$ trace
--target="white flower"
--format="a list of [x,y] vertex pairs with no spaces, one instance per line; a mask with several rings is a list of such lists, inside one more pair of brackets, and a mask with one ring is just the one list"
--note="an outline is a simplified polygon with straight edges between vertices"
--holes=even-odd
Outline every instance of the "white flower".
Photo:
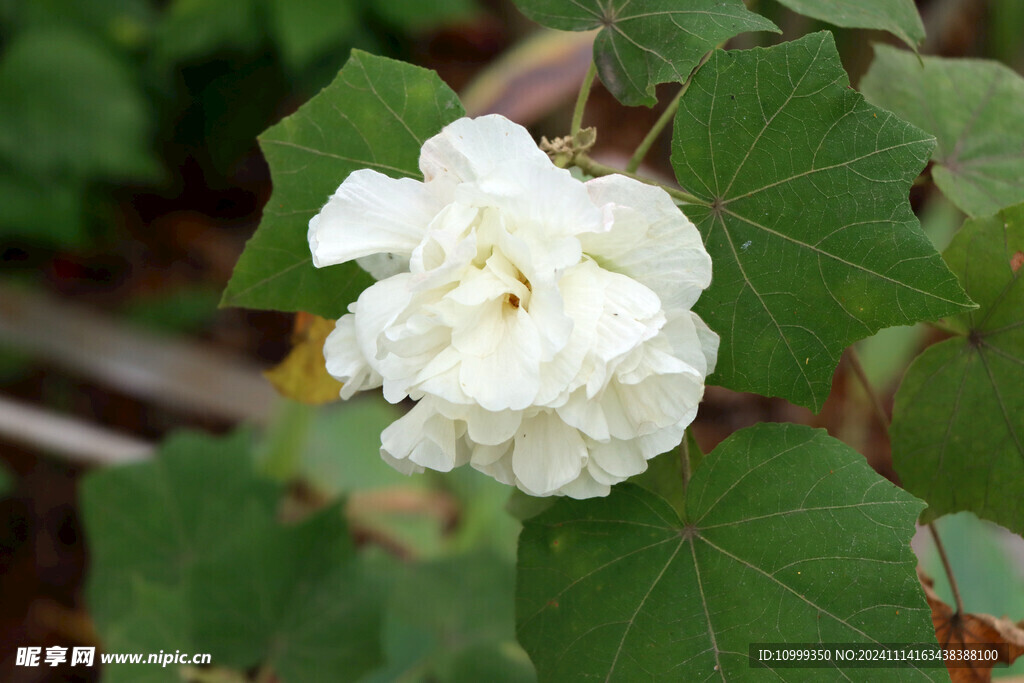
[[381,457],[401,471],[448,470],[466,463],[534,496],[565,495],[581,498],[608,494],[610,486],[646,469],[648,459],[675,446],[695,416],[707,373],[713,372],[719,339],[690,309],[711,280],[711,262],[697,230],[662,190],[616,174],[582,183],[552,164],[523,127],[497,115],[455,121],[423,145],[419,163],[426,182],[391,178],[372,170],[353,171],[309,225],[309,242],[316,267],[355,260],[377,279],[343,315],[324,347],[328,371],[344,383],[342,397],[380,386],[391,403],[410,397],[417,405],[382,433]]

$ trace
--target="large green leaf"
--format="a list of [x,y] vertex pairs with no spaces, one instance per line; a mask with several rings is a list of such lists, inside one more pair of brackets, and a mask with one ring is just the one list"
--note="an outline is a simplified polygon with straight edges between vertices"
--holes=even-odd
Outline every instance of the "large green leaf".
[[[747,655],[751,642],[935,642],[929,612],[915,574],[916,560],[908,544],[922,503],[874,473],[859,454],[822,432],[795,425],[763,424],[736,433],[705,458],[694,474],[682,518],[666,501],[629,483],[615,488],[608,498],[580,502],[564,500],[525,524],[520,543],[517,597],[518,636],[537,667],[539,681],[590,680],[619,681],[764,680],[769,672],[752,670]],[[816,669],[786,669],[776,675],[783,680],[839,680],[839,672]],[[888,670],[889,680],[946,680],[944,670]],[[841,673],[853,680],[879,680],[878,671],[846,669]]]
[[982,60],[923,57],[923,66],[916,55],[882,45],[875,45],[876,58],[859,87],[872,102],[892,111],[935,135],[939,144],[933,156],[932,176],[943,193],[970,216],[984,216],[1024,200],[1024,79],[1003,64]]
[[348,680],[379,665],[382,660],[378,595],[367,591],[351,546],[340,506],[332,506],[301,525],[275,528],[264,533],[260,542],[244,546],[227,561],[222,558],[197,565],[188,583],[194,641],[215,654],[217,663],[243,669],[258,665],[270,667],[286,683]]
[[361,679],[359,683],[391,683],[398,680],[413,683],[477,683],[488,680],[510,683],[529,683],[535,680],[532,664],[514,638],[514,567],[511,560],[503,560],[487,552],[459,555],[434,562],[402,563],[377,561],[374,574],[382,578],[379,590],[388,596],[383,630],[388,664]]
[[100,633],[109,651],[195,650],[210,653],[215,664],[243,669],[266,665],[285,682],[346,680],[378,666],[381,658],[378,595],[367,589],[337,505],[298,525],[283,526],[276,521],[283,486],[254,476],[246,435],[217,439],[196,435],[171,437],[152,462],[90,473],[83,482],[82,507],[93,557],[87,594]]
[[913,0],[779,0],[780,3],[801,14],[842,27],[886,30],[895,35],[913,48],[925,38],[925,30]]
[[986,218],[968,220],[945,252],[945,258],[980,308],[950,323],[963,334],[930,347],[911,365],[896,396],[891,434],[894,464],[905,487],[929,502],[928,518],[966,509],[1021,533],[1024,529],[1024,397],[1024,239],[1024,203]]
[[422,143],[464,112],[456,96],[432,71],[354,50],[349,60],[333,82],[293,114],[265,132],[259,141],[269,164],[274,190],[264,209],[263,220],[241,256],[222,299],[222,305],[310,312],[337,319],[372,279],[354,263],[319,270],[313,267],[307,239],[308,223],[351,171],[368,167],[395,177],[419,177],[418,158]]
[[784,397],[818,411],[826,398],[839,356],[848,345],[885,327],[932,319],[963,310],[970,302],[919,226],[907,199],[910,186],[927,159],[934,141],[919,129],[869,104],[849,87],[830,33],[822,32],[770,48],[735,52],[716,52],[695,76],[680,105],[675,124],[672,161],[680,184],[707,204],[683,207],[701,232],[714,264],[713,282],[695,308],[723,338],[714,381],[730,388]]
[[106,624],[134,609],[129,594],[121,588],[132,583],[136,577],[164,585],[179,585],[197,562],[226,555],[257,539],[264,530],[274,526],[273,515],[281,492],[280,485],[255,478],[247,456],[249,439],[243,432],[229,438],[215,439],[198,434],[184,433],[170,437],[162,446],[158,458],[149,463],[94,471],[83,480],[81,497],[82,509],[92,557],[92,570],[87,591],[91,612],[102,632]]
[[555,29],[581,31],[603,28],[594,42],[594,57],[603,83],[624,105],[656,104],[654,85],[660,83],[685,80],[704,54],[720,42],[746,31],[779,31],[772,22],[747,10],[741,0],[690,0],[685,3],[669,0],[514,0],[521,11],[536,22]]

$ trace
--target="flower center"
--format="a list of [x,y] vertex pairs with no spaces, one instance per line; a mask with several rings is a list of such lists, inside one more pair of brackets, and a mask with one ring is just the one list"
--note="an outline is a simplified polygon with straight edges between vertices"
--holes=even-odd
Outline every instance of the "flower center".
[[[516,267],[512,265],[512,269],[514,272],[515,281],[521,284],[525,289],[519,287],[515,287],[517,291],[511,291],[506,294],[503,302],[515,309],[526,306],[529,302],[529,294],[532,293],[532,287],[526,276]],[[525,303],[522,299],[526,299]]]

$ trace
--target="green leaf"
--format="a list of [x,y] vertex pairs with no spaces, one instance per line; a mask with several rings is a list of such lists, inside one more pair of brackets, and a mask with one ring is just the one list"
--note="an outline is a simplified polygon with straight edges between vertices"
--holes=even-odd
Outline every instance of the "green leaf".
[[602,28],[594,43],[594,61],[604,84],[621,103],[652,106],[656,103],[655,84],[684,81],[706,52],[720,42],[746,31],[779,31],[772,22],[747,10],[741,0],[690,0],[684,4],[673,0],[515,0],[518,7],[527,16],[542,25],[561,30],[584,31]]
[[475,0],[436,0],[426,3],[421,0],[390,0],[389,2],[373,4],[372,10],[386,20],[406,32],[416,32],[470,18],[478,9]]
[[150,150],[149,110],[133,74],[95,38],[71,29],[39,29],[22,33],[7,47],[0,62],[0,158],[24,173],[36,177],[63,174],[76,178],[126,179],[146,181],[157,178],[160,171]]
[[[683,513],[686,499],[683,475],[683,463],[681,451],[682,443],[679,447],[649,460],[647,470],[630,478],[630,482],[640,486],[656,494],[667,501],[678,512]],[[691,476],[704,457],[692,434],[692,430],[687,429],[685,437],[686,456],[689,462],[689,472]]]
[[962,330],[962,335],[933,345],[917,358],[907,372],[896,395],[891,432],[894,464],[905,488],[928,501],[927,519],[965,509],[1020,533],[1024,531],[1024,377],[1024,227],[1024,203],[990,217],[967,220],[943,255],[980,308],[951,322],[951,326]]
[[307,0],[298,3],[285,0],[267,0],[271,21],[270,25],[285,61],[292,69],[300,69],[329,49],[349,42],[352,35],[357,31],[359,24],[356,7],[351,0]]
[[328,496],[335,496],[354,491],[376,489],[392,486],[424,487],[429,483],[419,478],[403,475],[382,460],[380,456],[381,432],[402,416],[402,412],[379,395],[367,395],[315,411],[313,420],[310,426],[301,464],[301,473],[315,489]]
[[925,30],[913,0],[779,0],[780,3],[801,14],[842,27],[885,30],[895,35],[912,48],[921,43],[925,36]]
[[[758,680],[746,656],[751,642],[935,642],[929,612],[915,574],[916,560],[908,544],[922,504],[871,470],[861,455],[821,431],[795,425],[763,424],[735,433],[705,458],[694,474],[682,518],[661,497],[629,484],[616,487],[608,498],[580,502],[564,500],[525,524],[520,543],[517,597],[518,637],[536,665],[540,682],[589,679],[609,681]],[[834,680],[839,674],[818,669],[786,669],[775,673],[782,680]],[[948,680],[942,670],[900,669],[900,680]],[[859,680],[878,680],[877,671],[846,669],[841,673]]]
[[347,64],[332,83],[293,114],[262,134],[259,141],[269,164],[274,190],[264,209],[263,220],[241,256],[222,299],[222,305],[293,311],[302,310],[329,318],[337,318],[373,279],[353,262],[320,270],[313,267],[307,239],[308,223],[352,170],[371,168],[394,177],[421,177],[418,168],[419,151],[424,141],[465,113],[455,94],[434,73],[418,67],[354,50]]
[[384,630],[388,664],[363,679],[359,683],[390,683],[394,681],[449,683],[476,683],[487,680],[515,683],[528,683],[535,680],[532,664],[515,640],[514,593],[515,572],[512,564],[489,553],[480,552],[428,563],[393,565],[380,589],[388,595]]
[[172,0],[165,12],[155,34],[153,57],[156,63],[165,67],[190,60],[199,61],[220,50],[250,51],[256,48],[262,37],[257,0]]
[[918,224],[907,199],[910,186],[928,157],[934,141],[924,132],[869,104],[849,87],[830,33],[822,32],[770,48],[735,52],[716,52],[695,76],[676,114],[672,161],[680,185],[707,204],[682,207],[701,232],[714,264],[713,282],[694,309],[723,337],[714,382],[733,389],[783,397],[818,411],[824,403],[841,353],[849,344],[882,328],[936,318],[965,309],[970,303]]
[[[183,587],[151,582],[135,576],[130,583],[120,587],[130,595],[130,599],[135,609],[120,616],[102,629],[104,651],[112,652],[157,653],[162,650],[166,652],[200,652],[204,651],[191,636],[188,610]],[[103,683],[180,683],[182,677],[177,666],[155,666],[146,662],[135,664],[124,662],[104,669]]]
[[85,246],[88,242],[89,233],[83,221],[83,210],[85,195],[85,181],[71,178],[37,178],[14,165],[0,164],[0,203],[5,209],[0,215],[0,237],[6,240],[16,240],[36,244],[57,245],[63,249],[73,249]]
[[93,560],[87,592],[97,626],[109,649],[121,644],[128,650],[186,649],[191,642],[197,650],[210,653],[215,664],[245,669],[266,665],[285,682],[344,680],[378,666],[380,659],[378,595],[366,588],[339,506],[329,508],[302,524],[282,527],[276,520],[283,486],[254,476],[248,438],[244,433],[221,440],[191,433],[170,438],[152,462],[90,473],[83,482],[82,507]]
[[266,664],[286,682],[349,680],[378,666],[383,659],[379,640],[380,618],[377,594],[365,590],[340,506],[332,506],[299,526],[277,527],[264,535],[260,542],[247,545],[229,559],[217,558],[196,565],[189,585],[195,641],[214,654],[217,662],[243,669]]
[[241,546],[257,541],[265,530],[274,526],[274,512],[281,493],[281,485],[255,478],[248,455],[249,437],[242,432],[220,440],[193,433],[175,434],[162,445],[157,459],[147,463],[95,471],[86,476],[82,484],[82,509],[92,557],[92,571],[87,592],[92,613],[101,631],[110,621],[133,609],[130,597],[122,588],[136,577],[166,585],[178,585],[197,562],[209,557],[229,556]]
[[942,192],[960,208],[971,216],[985,216],[1024,200],[1024,79],[1007,67],[996,62],[968,59],[923,58],[924,68],[916,55],[882,45],[875,45],[876,58],[859,86],[870,100],[934,134],[939,144],[933,156],[932,177]]

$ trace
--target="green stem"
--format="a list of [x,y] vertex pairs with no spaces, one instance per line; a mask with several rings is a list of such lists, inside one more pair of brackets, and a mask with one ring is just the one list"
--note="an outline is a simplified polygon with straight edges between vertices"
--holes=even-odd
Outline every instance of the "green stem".
[[584,111],[597,70],[595,63],[591,62],[590,66],[585,76],[578,95],[572,119],[570,131],[571,136],[575,137],[577,133],[581,130]]
[[852,345],[848,350],[847,355],[850,365],[868,397],[871,403],[876,415],[887,433],[890,426],[890,420],[885,411],[882,401],[871,385],[866,373],[860,361],[859,356]]
[[620,174],[646,184],[658,187],[664,190],[671,196],[685,203],[706,206],[710,206],[707,202],[682,190],[665,185],[647,178],[641,177],[631,172],[625,171],[597,162],[585,154],[576,154],[572,163],[589,175],[597,177],[615,174]]
[[701,59],[682,85],[680,89],[636,149],[626,167],[627,172],[632,173],[637,170],[656,139],[674,117],[680,103],[681,98],[687,90],[692,80],[693,76],[710,57],[713,51],[708,51]]
[[964,331],[955,328],[940,320],[935,321],[926,321],[926,324],[934,328],[954,336],[964,336]]
[[630,159],[625,169],[631,173],[636,171],[649,151],[654,142],[677,111],[682,94],[685,92],[686,87],[685,84],[669,104],[641,142]]
[[951,589],[954,598],[956,609],[956,615],[962,615],[965,613],[961,596],[947,555],[937,529],[934,523],[928,523],[928,527],[931,534],[937,551],[939,555]]
[[687,492],[691,474],[691,463],[689,449],[689,428],[684,432],[683,439],[679,446],[680,458],[680,469],[683,487],[683,491]]

